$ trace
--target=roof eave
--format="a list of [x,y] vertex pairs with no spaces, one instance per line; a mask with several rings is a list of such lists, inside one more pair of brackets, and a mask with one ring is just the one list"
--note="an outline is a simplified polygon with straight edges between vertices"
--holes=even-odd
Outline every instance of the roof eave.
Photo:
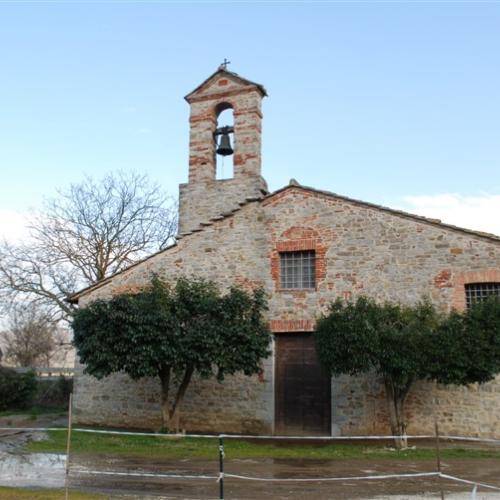
[[92,284],[66,297],[64,301],[68,303],[78,305],[78,302],[81,297],[111,282],[114,277],[127,271],[143,263],[152,258],[177,246],[177,242],[174,243],[146,257],[111,275],[107,277],[102,280]]

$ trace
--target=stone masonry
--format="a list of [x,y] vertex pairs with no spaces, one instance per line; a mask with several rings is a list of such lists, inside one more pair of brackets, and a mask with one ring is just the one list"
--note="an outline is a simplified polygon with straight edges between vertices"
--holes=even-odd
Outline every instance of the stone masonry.
[[[261,101],[267,94],[262,86],[241,78],[235,74],[220,68],[215,73],[186,97],[191,109],[190,126],[189,182],[180,186],[179,205],[180,203],[179,230],[180,234],[199,227],[200,223],[208,222],[212,218],[229,212],[247,199],[260,198],[267,192],[267,184],[261,176],[261,124],[262,120]],[[217,117],[222,111],[233,108],[234,120],[234,178],[216,181],[216,160],[214,135],[217,125]]]
[[[377,299],[413,303],[425,296],[444,310],[465,308],[464,284],[472,282],[500,281],[500,238],[443,224],[439,222],[299,185],[295,182],[271,194],[263,194],[260,173],[260,99],[264,95],[260,87],[220,69],[187,98],[192,107],[190,167],[189,182],[181,186],[181,232],[175,245],[71,297],[83,307],[94,300],[137,289],[148,283],[153,272],[172,282],[180,276],[199,277],[215,280],[223,290],[234,283],[246,288],[263,286],[269,297],[268,321],[273,333],[313,331],[316,319],[336,297],[351,298],[363,293]],[[189,431],[272,433],[274,428],[274,354],[264,362],[262,374],[252,377],[236,376],[228,378],[221,384],[213,380],[194,380],[187,392],[180,425]],[[434,413],[439,417],[441,432],[500,437],[500,426],[496,417],[500,412],[500,385],[499,381],[466,388],[447,388],[419,382],[408,398],[408,433],[432,432]],[[74,415],[78,423],[148,428],[159,426],[159,383],[155,380],[131,381],[126,375],[118,374],[101,381],[82,374],[83,367],[78,366],[75,380]],[[346,377],[332,379],[332,434],[386,433],[389,429],[383,388],[376,376]],[[215,182],[212,137],[216,110],[220,102],[230,102],[235,110],[236,130],[242,103],[253,110],[245,119],[256,121],[241,135],[253,145],[247,149],[235,149],[242,157],[235,164],[234,180]],[[314,249],[316,256],[316,288],[311,290],[280,289],[279,252]]]

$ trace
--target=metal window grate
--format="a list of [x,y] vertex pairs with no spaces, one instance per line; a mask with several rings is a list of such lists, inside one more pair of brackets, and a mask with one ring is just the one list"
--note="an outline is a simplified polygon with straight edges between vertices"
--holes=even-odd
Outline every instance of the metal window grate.
[[315,288],[315,250],[309,251],[297,251],[280,253],[280,266],[281,288],[308,289]]
[[469,307],[473,304],[480,301],[484,300],[488,297],[493,296],[500,296],[500,283],[488,282],[486,283],[476,283],[466,284],[465,286],[466,306]]

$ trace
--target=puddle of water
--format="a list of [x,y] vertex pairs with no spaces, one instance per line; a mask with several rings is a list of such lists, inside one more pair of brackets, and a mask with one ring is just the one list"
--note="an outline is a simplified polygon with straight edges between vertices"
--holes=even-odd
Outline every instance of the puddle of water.
[[65,454],[59,454],[37,453],[32,454],[20,455],[4,453],[0,455],[0,485],[4,486],[23,487],[36,487],[59,488],[64,486],[65,478]]

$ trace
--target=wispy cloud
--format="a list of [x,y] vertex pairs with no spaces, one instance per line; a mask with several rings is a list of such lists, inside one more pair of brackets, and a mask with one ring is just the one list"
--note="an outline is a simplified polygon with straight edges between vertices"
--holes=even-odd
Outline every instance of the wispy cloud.
[[138,133],[142,135],[147,135],[152,134],[153,130],[149,128],[145,127],[138,129]]
[[491,194],[487,193],[474,196],[464,195],[453,193],[439,193],[441,194],[429,195],[407,196],[403,197],[403,205],[399,208],[420,215],[440,219],[444,222],[470,229],[478,230],[500,235],[500,194]]

